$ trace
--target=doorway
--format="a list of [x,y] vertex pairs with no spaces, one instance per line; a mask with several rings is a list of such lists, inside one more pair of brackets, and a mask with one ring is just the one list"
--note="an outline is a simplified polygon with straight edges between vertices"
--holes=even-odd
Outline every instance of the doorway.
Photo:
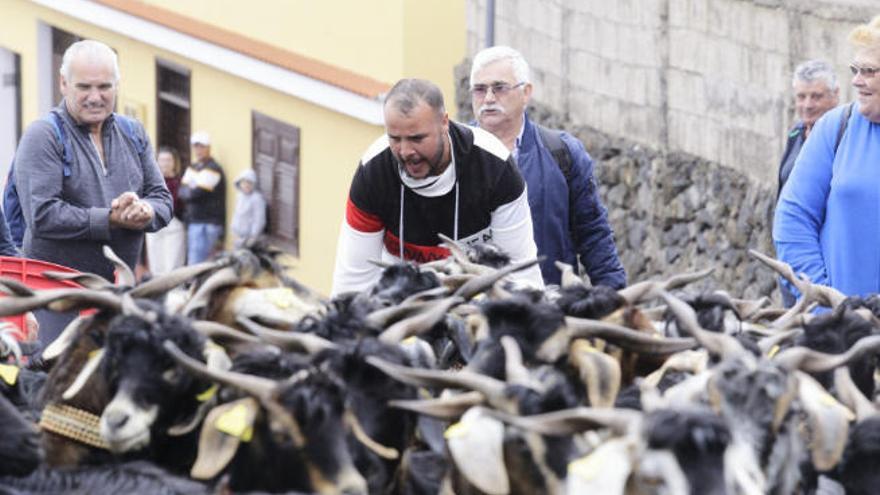
[[189,69],[174,63],[156,59],[157,92],[157,149],[164,146],[177,150],[181,159],[181,163],[184,168],[190,165],[190,148],[189,141],[191,130],[190,111],[190,98],[191,78]]

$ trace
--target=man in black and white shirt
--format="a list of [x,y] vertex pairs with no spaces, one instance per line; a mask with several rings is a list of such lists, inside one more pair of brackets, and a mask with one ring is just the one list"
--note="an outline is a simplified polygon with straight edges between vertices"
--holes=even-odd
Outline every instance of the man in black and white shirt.
[[[429,262],[449,256],[437,234],[442,233],[467,245],[491,241],[510,255],[513,262],[536,258],[537,253],[525,185],[508,150],[489,132],[450,121],[439,88],[431,82],[417,79],[404,79],[395,84],[387,96],[384,108],[386,133],[374,142],[362,157],[352,182],[338,245],[332,295],[368,289],[380,278],[380,269],[369,260]],[[544,287],[539,268],[534,266],[510,277],[538,288]]]

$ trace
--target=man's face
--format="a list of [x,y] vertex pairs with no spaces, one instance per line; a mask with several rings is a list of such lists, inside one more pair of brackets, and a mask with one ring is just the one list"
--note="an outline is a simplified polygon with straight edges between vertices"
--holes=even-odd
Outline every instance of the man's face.
[[95,126],[103,122],[113,110],[117,91],[117,83],[115,79],[112,64],[108,61],[103,61],[81,57],[70,62],[69,80],[61,75],[60,88],[65,100],[68,111],[78,123]]
[[210,157],[210,147],[202,144],[197,143],[192,145],[193,154],[196,162],[200,162],[208,160]]
[[856,91],[856,96],[859,103],[859,112],[873,123],[880,123],[880,72],[876,71],[880,68],[880,49],[861,49],[856,51],[852,64],[858,71],[852,78],[852,84]]
[[450,161],[448,146],[448,115],[444,113],[440,115],[422,100],[407,114],[400,112],[392,101],[385,104],[384,114],[386,131],[392,152],[408,176],[417,179],[439,175],[445,170]]
[[838,102],[838,91],[832,91],[825,82],[819,81],[806,82],[804,81],[798,81],[794,83],[795,107],[798,118],[803,121],[807,128],[811,128],[816,121],[826,112],[836,106]]
[[494,133],[499,131],[518,132],[522,122],[521,118],[530,98],[532,87],[530,83],[523,83],[516,79],[510,60],[498,60],[484,67],[476,73],[473,79],[471,88],[472,100],[472,109],[480,126]]

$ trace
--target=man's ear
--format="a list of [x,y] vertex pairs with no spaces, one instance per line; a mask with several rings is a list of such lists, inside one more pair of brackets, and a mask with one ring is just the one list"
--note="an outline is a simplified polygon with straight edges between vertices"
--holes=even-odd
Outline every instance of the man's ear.
[[67,93],[68,84],[64,76],[60,74],[59,81],[59,89],[62,95],[66,97]]
[[530,83],[526,83],[523,88],[523,90],[526,106],[529,102],[532,94],[533,88],[532,84]]

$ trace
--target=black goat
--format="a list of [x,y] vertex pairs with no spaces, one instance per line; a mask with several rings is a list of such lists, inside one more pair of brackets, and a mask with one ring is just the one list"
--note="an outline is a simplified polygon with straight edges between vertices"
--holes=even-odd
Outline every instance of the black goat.
[[0,435],[0,475],[23,476],[36,469],[42,458],[42,453],[40,446],[39,435],[34,424],[23,416],[6,398],[0,395],[0,425],[2,425],[2,435]]

